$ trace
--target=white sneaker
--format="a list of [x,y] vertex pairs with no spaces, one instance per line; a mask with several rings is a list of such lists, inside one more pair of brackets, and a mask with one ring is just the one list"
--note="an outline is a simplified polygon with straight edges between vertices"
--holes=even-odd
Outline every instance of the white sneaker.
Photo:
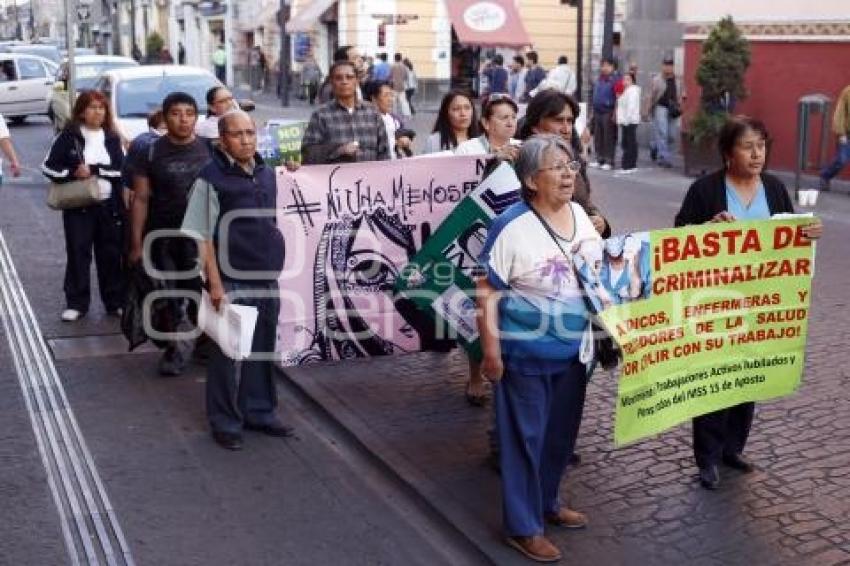
[[66,322],[70,322],[77,321],[83,315],[80,311],[73,309],[67,309],[62,312],[61,316],[61,320]]
[[601,165],[601,169],[605,171],[610,171],[612,168],[610,164],[604,163],[606,164]]
[[597,161],[593,161],[588,164],[591,168],[598,168],[600,167],[600,163]]

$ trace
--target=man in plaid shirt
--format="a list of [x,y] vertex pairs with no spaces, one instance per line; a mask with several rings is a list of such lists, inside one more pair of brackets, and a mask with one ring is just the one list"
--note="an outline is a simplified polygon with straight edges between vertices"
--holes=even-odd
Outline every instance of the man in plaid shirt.
[[385,160],[390,158],[388,141],[385,128],[380,115],[372,104],[357,99],[357,76],[355,66],[347,61],[339,61],[333,65],[330,72],[333,92],[333,99],[313,112],[302,141],[302,151],[304,165]]

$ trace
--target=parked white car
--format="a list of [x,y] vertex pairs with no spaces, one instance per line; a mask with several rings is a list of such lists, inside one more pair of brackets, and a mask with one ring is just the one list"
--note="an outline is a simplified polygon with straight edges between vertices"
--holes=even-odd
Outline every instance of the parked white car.
[[18,53],[0,53],[0,113],[12,122],[17,123],[23,122],[27,116],[47,114],[50,95],[58,65],[47,59],[38,56]]
[[[126,57],[102,55],[83,55],[75,58],[76,80],[76,89],[77,93],[94,88],[95,83],[105,71],[122,68],[137,67],[138,63],[133,59]],[[68,88],[68,61],[66,60],[59,67],[50,100],[48,114],[52,121],[56,131],[62,130],[71,114],[69,105]]]
[[[197,102],[199,116],[205,115],[207,110],[206,93],[211,88],[222,84],[212,73],[200,68],[175,65],[151,65],[105,71],[95,84],[94,88],[104,93],[110,101],[119,131],[126,140],[131,140],[148,129],[147,118],[150,112],[161,106],[162,101],[168,94],[178,91],[185,92],[193,96]],[[239,106],[249,111],[253,109],[253,104],[248,101],[241,101]]]

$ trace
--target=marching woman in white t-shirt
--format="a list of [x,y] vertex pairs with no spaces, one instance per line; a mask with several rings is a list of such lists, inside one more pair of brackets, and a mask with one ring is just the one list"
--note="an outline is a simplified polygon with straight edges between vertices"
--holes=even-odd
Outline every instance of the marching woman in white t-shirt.
[[522,199],[494,220],[479,260],[487,275],[477,282],[479,309],[478,327],[483,351],[482,374],[493,383],[500,456],[504,529],[508,544],[535,561],[548,562],[559,560],[561,551],[544,536],[545,523],[579,529],[587,524],[587,516],[560,503],[559,486],[575,443],[583,411],[590,353],[585,336],[589,327],[588,311],[572,257],[580,242],[601,238],[581,206],[571,200],[580,165],[560,135],[534,135],[523,143],[515,163],[516,174],[522,184]]
[[483,134],[459,144],[455,150],[455,155],[492,155],[511,162],[515,159],[521,141],[514,139],[517,129],[517,119],[518,107],[514,100],[508,95],[499,93],[489,95],[483,103],[480,123],[483,130]]
[[[513,162],[517,154],[520,142],[512,137],[516,134],[517,126],[517,114],[518,108],[515,102],[507,94],[492,94],[485,99],[482,108],[482,115],[480,123],[484,133],[459,144],[455,150],[455,155],[491,155],[507,161]],[[465,393],[467,401],[474,406],[483,406],[486,401],[486,384],[481,374],[479,363],[470,358],[469,362],[470,374]]]
[[98,91],[85,91],[77,98],[69,125],[54,139],[41,170],[52,181],[59,184],[85,179],[96,176],[99,188],[99,201],[87,206],[62,210],[67,259],[64,285],[67,307],[61,315],[62,321],[73,322],[85,315],[90,305],[90,268],[93,251],[96,265],[100,295],[107,313],[119,316],[125,300],[122,261],[126,215],[122,197],[121,170],[124,155],[120,137],[115,128],[108,100]]

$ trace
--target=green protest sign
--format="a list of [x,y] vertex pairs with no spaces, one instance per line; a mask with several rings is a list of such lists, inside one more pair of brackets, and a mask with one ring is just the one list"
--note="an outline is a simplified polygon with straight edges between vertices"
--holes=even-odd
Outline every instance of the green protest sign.
[[274,166],[280,165],[290,162],[301,163],[301,144],[308,122],[293,120],[269,120],[264,131],[261,135],[258,151],[267,163]]
[[641,246],[643,265],[643,296],[603,307],[600,317],[624,353],[615,411],[615,445],[621,445],[656,434],[693,417],[744,402],[762,400],[790,394],[798,387],[803,369],[814,260],[814,247],[801,236],[801,227],[812,222],[811,217],[727,224],[709,224],[647,233],[647,245]]
[[481,349],[475,317],[474,288],[473,276],[478,266],[477,260],[486,238],[487,231],[493,218],[519,199],[519,183],[511,167],[503,163],[483,180],[445,219],[400,274],[394,289],[411,300],[419,309],[433,317],[438,323],[438,338],[456,338],[466,349],[473,359],[481,359]]

